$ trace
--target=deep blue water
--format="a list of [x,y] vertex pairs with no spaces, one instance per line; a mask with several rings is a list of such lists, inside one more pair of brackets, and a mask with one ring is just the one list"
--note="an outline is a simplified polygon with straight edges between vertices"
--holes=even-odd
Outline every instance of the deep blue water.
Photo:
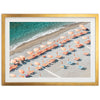
[[39,33],[39,36],[45,33],[46,31],[46,35],[50,30],[53,30],[63,26],[64,25],[72,24],[72,22],[10,22],[10,46],[13,46],[13,48],[16,44],[16,47],[19,43],[23,43],[23,42],[28,40],[35,36],[38,36]]

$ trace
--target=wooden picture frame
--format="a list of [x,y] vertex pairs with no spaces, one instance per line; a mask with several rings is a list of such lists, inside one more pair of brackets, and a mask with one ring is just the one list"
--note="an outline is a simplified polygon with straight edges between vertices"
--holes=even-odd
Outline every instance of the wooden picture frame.
[[[2,14],[2,85],[22,85],[20,86],[26,85],[30,85],[28,86],[35,85],[46,85],[44,86],[51,85],[57,85],[55,86],[62,85],[68,85],[72,86],[79,85],[83,86],[86,85],[98,85],[98,81],[99,81],[98,79],[99,75],[98,77],[99,71],[99,25],[98,25],[99,23],[98,14]],[[10,20],[11,22],[13,17],[13,19],[20,18],[30,18],[28,19],[32,18],[30,19],[34,18],[32,19],[37,18],[50,18],[48,19],[57,18],[72,18],[72,23],[74,19],[77,18],[83,19],[88,18],[86,19],[91,18],[89,19],[94,18],[95,24],[94,33],[95,31],[94,35],[95,33],[95,46],[94,44],[95,50],[95,55],[94,59],[95,67],[94,65],[95,70],[93,70],[93,71],[95,75],[96,76],[93,76],[95,81],[85,81],[87,82],[83,81],[85,82],[80,81],[76,82],[72,81],[74,82],[66,81],[68,82],[63,81],[55,82],[57,81],[47,82],[49,81],[45,82],[38,81],[36,82],[28,82],[24,81],[16,82],[18,81],[14,82],[10,82],[12,81],[8,82],[6,80],[7,76],[5,75],[7,74],[6,71],[7,67],[10,67],[8,66],[7,66],[6,57],[9,57],[5,55],[7,55],[6,48],[7,50],[6,45],[7,40],[6,42],[7,32],[6,34],[7,30],[6,31],[7,27],[7,24],[6,19],[9,18],[7,19],[11,18]],[[92,22],[91,26],[93,24]],[[80,20],[79,22],[81,22]]]

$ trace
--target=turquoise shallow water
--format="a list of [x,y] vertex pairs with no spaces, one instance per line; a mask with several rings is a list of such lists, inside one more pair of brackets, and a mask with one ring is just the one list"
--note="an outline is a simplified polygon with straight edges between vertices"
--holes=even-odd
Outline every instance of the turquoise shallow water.
[[45,35],[53,31],[56,31],[56,29],[60,29],[64,25],[72,24],[72,22],[10,22],[10,43],[11,49],[15,47],[16,45],[16,47],[22,43],[23,43],[30,40],[31,39],[35,39],[37,35],[38,38],[38,36],[42,36],[44,33]]

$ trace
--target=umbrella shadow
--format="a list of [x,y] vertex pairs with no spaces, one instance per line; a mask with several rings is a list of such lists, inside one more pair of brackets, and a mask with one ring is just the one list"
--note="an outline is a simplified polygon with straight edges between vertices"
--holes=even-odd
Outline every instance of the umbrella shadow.
[[82,59],[78,59],[80,60],[76,60],[78,61],[82,61]]
[[66,57],[61,56],[63,57],[59,58],[60,59],[64,59]]
[[84,67],[80,70],[85,70],[88,69]]
[[88,45],[92,44],[91,43],[91,42],[87,44]]
[[79,47],[79,49],[84,48],[84,46],[80,46],[82,47]]
[[69,43],[73,40],[70,40],[65,43]]
[[53,63],[57,63],[58,62],[57,58]]
[[24,61],[21,61],[23,65],[24,64],[28,64]]
[[76,65],[76,63],[72,63],[71,65]]
[[18,68],[17,66],[16,70],[20,68],[22,65],[21,63],[19,66],[18,64]]
[[90,56],[90,54],[86,55],[89,56]]
[[74,50],[71,52],[76,52],[78,50]]
[[67,55],[73,54],[71,52],[67,52],[69,53]]
[[30,62],[30,60],[28,59],[24,60],[27,62]]

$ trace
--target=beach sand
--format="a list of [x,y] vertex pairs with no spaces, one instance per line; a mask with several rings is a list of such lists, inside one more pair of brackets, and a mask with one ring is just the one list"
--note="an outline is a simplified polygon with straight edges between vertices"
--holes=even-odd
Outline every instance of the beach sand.
[[[90,56],[84,56],[83,53],[83,48],[78,49],[78,48],[75,47],[75,43],[74,42],[75,40],[79,40],[81,44],[82,42],[84,45],[84,48],[85,52],[89,52],[90,54],[90,50],[91,46],[89,45],[84,44],[84,42],[85,40],[82,39],[82,36],[79,37],[75,39],[71,39],[73,40],[70,42],[65,44],[64,47],[68,49],[67,50],[69,49],[69,45],[77,51],[73,52],[70,52],[72,53],[68,55],[64,55],[63,56],[62,51],[60,47],[53,49],[52,50],[45,53],[46,57],[48,55],[53,55],[54,59],[56,56],[56,52],[58,51],[60,56],[61,54],[63,57],[63,59],[57,59],[57,62],[52,64],[48,67],[47,67],[43,70],[39,71],[34,68],[36,67],[34,64],[35,61],[41,62],[40,63],[41,66],[42,62],[43,59],[45,63],[46,61],[50,59],[48,58],[44,58],[44,60],[42,56],[40,56],[38,57],[29,61],[24,64],[23,64],[17,69],[9,73],[13,73],[16,74],[17,77],[19,77],[20,73],[19,74],[18,70],[21,69],[25,70],[25,75],[27,72],[29,66],[30,68],[30,69],[35,71],[35,74],[31,75],[30,79],[31,78],[32,78],[36,77],[34,78],[40,77],[47,78],[45,77],[51,78],[49,77],[54,78],[52,77],[56,78],[60,77],[62,78],[81,77],[90,77],[90,69],[91,71],[90,64]],[[46,44],[47,41],[51,41],[56,40],[61,36],[67,35],[70,36],[67,32],[69,31],[73,31],[75,28],[79,28],[79,25],[82,24],[83,24],[90,29],[90,23],[85,23],[86,22],[82,23],[76,23],[72,25],[66,26],[64,26],[64,28],[58,31],[51,34],[46,35],[46,36],[41,37],[37,39],[24,44],[17,48],[13,51],[11,51],[11,53],[9,54],[11,54],[10,58],[12,59],[16,57],[19,57],[20,55],[29,56],[27,53],[27,51],[31,51],[32,50],[36,47],[38,47],[42,44]],[[73,60],[74,56],[74,52],[76,57],[80,57],[81,59],[82,60],[78,61]],[[78,68],[77,61],[81,66],[85,67],[85,70],[81,70]],[[67,64],[67,61],[68,59],[75,63],[76,64],[72,65]],[[61,62],[62,60],[64,64],[67,68],[68,69],[61,68]],[[90,36],[90,34],[86,34],[85,36]],[[31,67],[31,62],[34,65],[32,66]],[[40,75],[41,73],[41,77]]]

